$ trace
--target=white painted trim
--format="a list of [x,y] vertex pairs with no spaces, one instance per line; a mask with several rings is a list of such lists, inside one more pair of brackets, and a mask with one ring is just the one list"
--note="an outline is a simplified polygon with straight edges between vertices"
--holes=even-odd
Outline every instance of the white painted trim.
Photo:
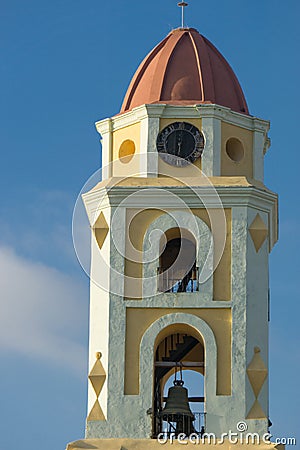
[[219,119],[212,117],[202,117],[202,129],[205,139],[205,145],[202,157],[202,170],[204,174],[208,177],[213,176],[221,176],[221,122]]
[[256,131],[254,132],[253,141],[253,178],[256,180],[263,182],[264,180],[264,152],[266,140],[266,134],[260,131]]
[[[145,104],[125,113],[112,117],[112,130],[114,131],[139,121],[146,117],[171,118],[176,118],[180,117],[185,118],[199,118],[204,117],[209,118],[213,118],[233,124],[249,130],[268,132],[270,125],[269,121],[258,118],[233,111],[229,108],[214,104],[199,104],[183,106],[160,104]],[[95,123],[98,132],[101,133],[106,129],[108,119],[104,119]]]
[[148,116],[141,119],[141,127],[140,154],[142,155],[140,158],[140,173],[148,177],[156,177],[158,173],[158,154],[156,150],[156,142],[157,136],[159,132],[159,118],[153,118]]

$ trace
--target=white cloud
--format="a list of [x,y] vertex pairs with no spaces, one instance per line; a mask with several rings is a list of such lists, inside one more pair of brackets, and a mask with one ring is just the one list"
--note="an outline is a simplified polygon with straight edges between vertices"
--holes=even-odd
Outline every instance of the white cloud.
[[86,333],[87,324],[88,292],[84,287],[84,283],[43,264],[36,263],[18,255],[10,247],[0,247],[0,349],[23,354],[67,367],[74,372],[81,373],[86,363],[86,350],[82,342]]

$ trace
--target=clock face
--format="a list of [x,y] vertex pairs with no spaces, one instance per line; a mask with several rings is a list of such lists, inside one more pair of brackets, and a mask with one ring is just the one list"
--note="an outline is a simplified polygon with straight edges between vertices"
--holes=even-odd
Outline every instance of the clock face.
[[204,146],[204,135],[193,125],[186,122],[174,122],[166,127],[158,134],[157,141],[157,150],[161,158],[167,163],[175,166],[182,167],[194,162],[201,156]]

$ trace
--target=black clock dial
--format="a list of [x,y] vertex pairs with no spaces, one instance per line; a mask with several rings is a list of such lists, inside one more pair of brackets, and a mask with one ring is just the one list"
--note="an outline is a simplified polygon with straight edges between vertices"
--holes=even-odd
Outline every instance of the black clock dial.
[[202,154],[204,146],[204,138],[202,133],[192,124],[185,122],[174,122],[163,129],[159,134],[157,138],[157,150],[163,160],[169,164],[177,166],[184,166],[197,160]]

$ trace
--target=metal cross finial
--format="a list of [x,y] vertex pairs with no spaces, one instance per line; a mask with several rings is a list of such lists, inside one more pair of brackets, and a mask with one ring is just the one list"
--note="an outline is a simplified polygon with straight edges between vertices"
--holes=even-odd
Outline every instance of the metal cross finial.
[[185,7],[187,7],[188,5],[189,4],[183,1],[181,2],[180,3],[179,1],[178,6],[182,8],[182,26],[180,27],[184,28],[185,27],[184,24],[184,11]]

